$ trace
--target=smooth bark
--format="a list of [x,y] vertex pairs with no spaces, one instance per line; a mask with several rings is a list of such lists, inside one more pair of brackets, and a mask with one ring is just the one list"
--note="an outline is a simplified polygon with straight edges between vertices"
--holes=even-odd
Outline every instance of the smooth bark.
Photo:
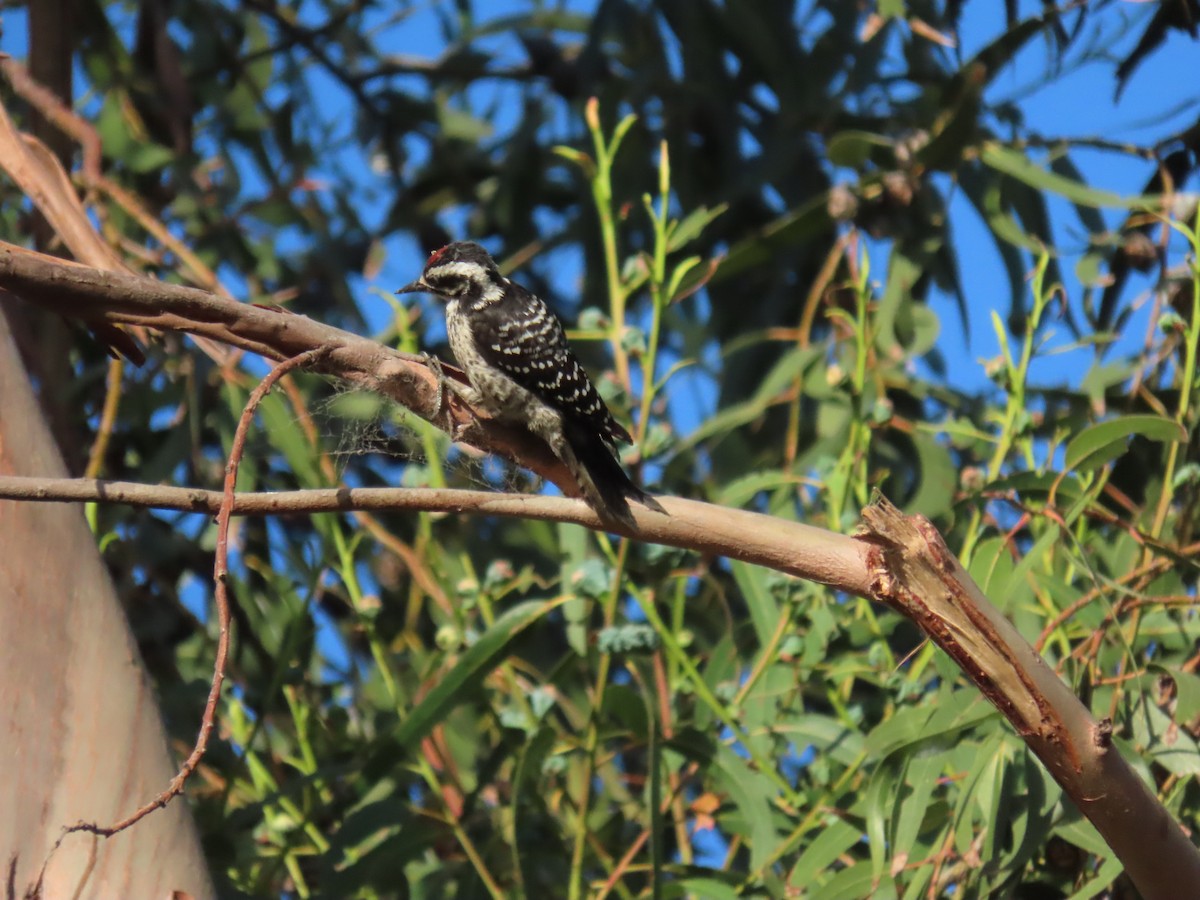
[[[215,895],[187,803],[175,803],[156,814],[151,824],[105,841],[81,832],[63,836],[64,829],[81,821],[105,823],[120,817],[162,789],[175,772],[152,687],[143,668],[124,613],[78,504],[32,504],[0,500],[0,634],[5,638],[0,663],[0,829],[6,890],[15,896],[165,898],[180,890],[199,900]],[[66,474],[0,310],[0,474],[57,477]]]

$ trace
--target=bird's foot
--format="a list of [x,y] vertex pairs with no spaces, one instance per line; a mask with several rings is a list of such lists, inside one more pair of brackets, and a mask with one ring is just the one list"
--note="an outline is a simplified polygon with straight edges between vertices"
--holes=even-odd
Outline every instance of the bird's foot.
[[421,356],[426,366],[435,376],[437,381],[435,399],[432,408],[426,417],[430,421],[436,420],[440,415],[445,405],[445,395],[449,387],[449,380],[446,376],[440,359],[426,352],[422,352]]

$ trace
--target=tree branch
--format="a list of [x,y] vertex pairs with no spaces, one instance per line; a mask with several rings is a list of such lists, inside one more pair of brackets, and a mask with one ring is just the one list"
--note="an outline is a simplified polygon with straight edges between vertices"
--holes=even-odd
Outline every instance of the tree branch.
[[1111,720],[1097,721],[1012,624],[982,593],[927,518],[905,515],[885,500],[877,499],[863,512],[863,534],[876,544],[868,561],[873,574],[871,597],[906,615],[952,658],[991,703],[1001,711],[1063,789],[1111,847],[1146,900],[1181,896],[1182,884],[1200,885],[1200,854],[1172,816],[1114,746]]
[[[639,539],[758,564],[860,596],[869,596],[868,545],[855,538],[757,513],[680,498],[661,497],[667,516],[631,504]],[[568,498],[465,490],[413,488],[338,488],[269,493],[236,493],[232,513],[241,516],[284,515],[377,510],[415,510],[548,520],[632,535],[603,521],[582,501]],[[219,491],[90,479],[58,479],[0,476],[0,498],[41,502],[92,502],[215,514],[220,510],[222,495]]]
[[[428,412],[436,407],[438,384],[422,357],[395,351],[367,338],[279,309],[236,302],[204,290],[167,283],[136,275],[100,270],[58,259],[0,241],[0,287],[28,302],[84,323],[138,325],[162,331],[176,331],[211,339],[279,362],[321,347],[327,351],[315,370],[383,395],[408,408],[463,442],[502,456],[554,482],[567,493],[577,497],[579,491],[569,473],[544,444],[529,432],[480,417],[456,396],[449,396],[436,417],[429,418]],[[456,368],[442,364],[447,375],[464,379]]]

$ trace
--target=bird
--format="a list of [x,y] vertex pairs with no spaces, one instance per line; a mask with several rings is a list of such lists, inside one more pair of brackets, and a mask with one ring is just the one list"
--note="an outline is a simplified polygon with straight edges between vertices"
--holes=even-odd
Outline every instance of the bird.
[[420,278],[397,290],[398,294],[426,292],[443,300],[449,346],[471,385],[443,379],[468,404],[501,421],[522,426],[545,441],[578,484],[585,501],[604,520],[637,529],[628,501],[633,499],[649,509],[666,514],[662,506],[632,481],[618,459],[618,443],[633,443],[629,432],[616,420],[572,350],[559,319],[539,296],[504,276],[489,253],[477,243],[458,240],[430,253]]

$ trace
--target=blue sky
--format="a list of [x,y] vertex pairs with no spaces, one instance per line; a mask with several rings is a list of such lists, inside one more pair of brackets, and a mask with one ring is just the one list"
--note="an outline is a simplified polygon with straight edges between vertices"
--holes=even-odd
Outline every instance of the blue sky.
[[[1131,76],[1119,101],[1115,97],[1112,63],[1100,59],[1054,78],[1047,78],[1047,53],[1043,41],[1034,40],[989,89],[988,100],[1018,98],[1030,129],[1045,136],[1095,137],[1147,145],[1198,120],[1200,110],[1200,45],[1182,33],[1171,32],[1165,45],[1141,64]],[[962,259],[971,259],[971,272],[963,272],[971,313],[970,360],[998,355],[999,346],[987,319],[990,309],[1008,310],[1007,281],[985,226],[961,196],[952,207]],[[1149,163],[1107,151],[1078,148],[1071,155],[1091,185],[1122,195],[1138,194],[1153,171]],[[1062,263],[1066,289],[1077,306],[1081,288],[1073,269],[1083,244],[1084,233],[1066,200],[1050,197],[1051,214],[1059,230],[1055,241],[1066,256]],[[966,57],[1003,27],[1003,3],[968,3],[961,39]],[[1090,356],[1087,352],[1036,360],[1030,372],[1035,384],[1078,383]],[[1115,45],[1099,42],[1111,58],[1120,59],[1136,44],[1141,25]],[[1131,320],[1126,336],[1139,346],[1148,321],[1148,307]],[[944,346],[958,346],[957,317],[943,314]],[[1119,7],[1124,14],[1144,20],[1154,5],[1129,3]],[[1101,210],[1107,225],[1116,228],[1126,216],[1125,210]],[[980,387],[986,382],[980,367],[975,366],[963,373]],[[1065,327],[1057,327],[1051,347],[1070,342]],[[1152,282],[1141,276],[1133,278],[1134,291],[1145,291]],[[1021,3],[1022,14],[1034,14],[1041,3]],[[1157,121],[1160,112],[1179,106],[1174,114]],[[1195,176],[1183,189],[1195,191],[1199,188]]]

